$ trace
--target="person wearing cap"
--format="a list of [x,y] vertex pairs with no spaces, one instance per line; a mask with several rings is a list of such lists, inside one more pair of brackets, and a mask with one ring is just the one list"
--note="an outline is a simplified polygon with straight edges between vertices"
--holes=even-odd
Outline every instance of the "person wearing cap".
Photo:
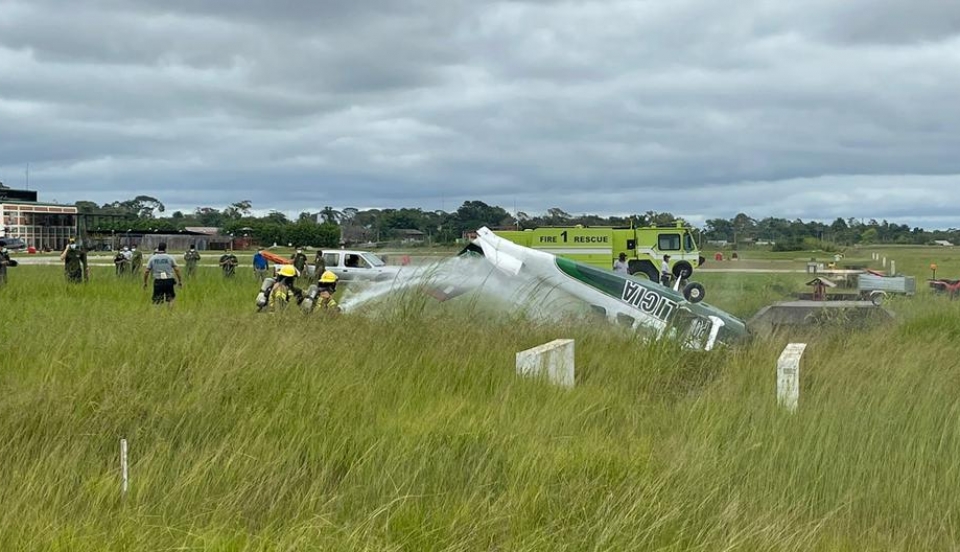
[[196,249],[195,245],[191,245],[188,251],[184,253],[184,258],[186,265],[186,270],[187,276],[193,276],[195,272],[200,259],[201,258],[199,253]]
[[257,249],[257,250],[253,257],[253,268],[255,276],[262,282],[265,279],[268,268],[268,262],[262,253],[263,249],[262,247]]
[[665,254],[661,263],[660,274],[661,284],[665,286],[669,287],[672,277],[669,261],[671,255]]
[[159,305],[165,302],[172,307],[176,296],[175,286],[182,286],[182,277],[178,266],[174,258],[166,252],[167,246],[165,242],[159,242],[156,252],[149,258],[143,274],[143,286],[145,290],[152,275],[153,281],[152,303]]
[[65,273],[68,283],[81,283],[89,280],[89,270],[86,251],[77,244],[75,238],[71,237],[60,256],[60,260],[64,262]]
[[613,271],[621,274],[628,275],[629,273],[628,264],[626,260],[626,254],[622,252],[618,255],[618,259],[613,263]]

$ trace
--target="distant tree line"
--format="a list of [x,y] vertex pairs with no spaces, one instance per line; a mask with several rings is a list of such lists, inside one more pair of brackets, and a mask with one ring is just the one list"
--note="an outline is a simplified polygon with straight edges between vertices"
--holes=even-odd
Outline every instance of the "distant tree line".
[[885,221],[837,218],[830,224],[817,221],[790,220],[771,217],[756,220],[742,212],[731,219],[708,219],[703,231],[707,240],[727,242],[734,247],[746,244],[771,243],[774,250],[783,251],[817,249],[830,249],[855,245],[886,244],[930,244],[937,240],[944,240],[960,244],[960,229],[938,230],[929,231],[921,228],[895,224]]
[[[548,209],[543,214],[511,213],[501,207],[474,200],[464,202],[456,211],[428,210],[412,208],[362,210],[350,207],[340,210],[327,206],[317,213],[302,211],[294,221],[279,211],[271,211],[262,216],[253,216],[253,206],[250,200],[242,200],[221,208],[202,206],[191,212],[175,211],[168,215],[162,202],[150,196],[141,195],[132,199],[100,205],[89,201],[76,201],[77,210],[93,221],[87,231],[110,231],[147,230],[176,231],[191,227],[217,227],[224,233],[252,237],[263,243],[285,243],[330,246],[346,243],[382,242],[400,239],[412,230],[420,232],[430,243],[451,243],[464,234],[482,226],[519,229],[546,226],[584,225],[589,226],[628,226],[671,225],[684,220],[670,213],[650,211],[640,214],[606,217],[588,214],[571,214],[558,207]],[[766,242],[781,250],[820,249],[872,243],[923,244],[938,240],[960,241],[960,230],[930,231],[881,221],[837,218],[832,224],[769,217],[758,220],[741,213],[730,219],[708,219],[702,235],[708,240],[726,242],[733,247]]]

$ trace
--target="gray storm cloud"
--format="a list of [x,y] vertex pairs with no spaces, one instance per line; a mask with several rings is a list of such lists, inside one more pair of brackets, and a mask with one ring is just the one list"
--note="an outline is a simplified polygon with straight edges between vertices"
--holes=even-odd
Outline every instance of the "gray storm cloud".
[[577,2],[424,0],[367,2],[143,1],[6,1],[0,11],[0,180],[18,186],[29,162],[32,182],[45,199],[111,201],[145,193],[181,210],[251,198],[256,208],[296,212],[333,206],[454,208],[470,198],[535,213],[556,206],[574,213],[675,212],[696,221],[737,214],[810,219],[861,216],[929,227],[960,227],[960,216],[948,207],[960,203],[960,116],[955,97],[960,87],[960,5],[930,1],[709,2],[705,0]]

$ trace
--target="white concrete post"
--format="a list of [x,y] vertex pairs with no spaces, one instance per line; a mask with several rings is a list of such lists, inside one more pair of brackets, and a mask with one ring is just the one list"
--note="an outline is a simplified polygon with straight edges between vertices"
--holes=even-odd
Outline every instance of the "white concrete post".
[[884,257],[882,257],[882,266],[885,267],[887,266],[887,259],[884,255]]
[[800,361],[807,344],[799,343],[790,343],[785,348],[778,359],[777,368],[777,396],[778,404],[791,412],[795,412],[798,406],[799,392]]
[[890,275],[895,277],[896,273],[896,265],[894,260],[890,260]]
[[575,372],[574,359],[574,339],[558,339],[551,342],[520,352],[516,353],[516,370],[518,375],[538,377],[546,377],[550,382],[560,386],[570,388],[574,387],[574,376]]
[[125,495],[128,489],[128,444],[126,439],[122,438],[120,441],[120,451],[121,473],[122,482],[121,483],[121,489],[122,495]]

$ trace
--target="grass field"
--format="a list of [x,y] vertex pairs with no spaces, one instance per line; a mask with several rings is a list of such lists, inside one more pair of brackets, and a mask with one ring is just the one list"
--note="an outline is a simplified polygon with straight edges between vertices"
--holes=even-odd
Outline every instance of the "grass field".
[[[890,302],[898,323],[861,333],[838,327],[747,342],[710,354],[681,350],[669,342],[647,343],[611,327],[537,323],[485,311],[481,301],[428,305],[414,298],[389,305],[380,316],[310,317],[252,313],[257,284],[243,275],[227,282],[211,267],[186,283],[174,309],[152,308],[148,294],[133,279],[118,281],[108,267],[96,268],[90,284],[68,287],[56,266],[21,266],[12,270],[0,297],[0,550],[850,550],[957,550],[960,543],[960,304],[928,292]],[[801,290],[805,274],[703,274],[710,302],[746,318],[764,304]],[[560,337],[577,339],[577,387],[567,391],[514,376],[514,352]],[[774,365],[783,345],[791,340],[807,341],[799,411],[791,416],[776,407]],[[960,256],[944,249],[884,249],[902,271],[925,279],[930,261],[960,278]],[[130,440],[130,492],[120,496],[119,438]]]

